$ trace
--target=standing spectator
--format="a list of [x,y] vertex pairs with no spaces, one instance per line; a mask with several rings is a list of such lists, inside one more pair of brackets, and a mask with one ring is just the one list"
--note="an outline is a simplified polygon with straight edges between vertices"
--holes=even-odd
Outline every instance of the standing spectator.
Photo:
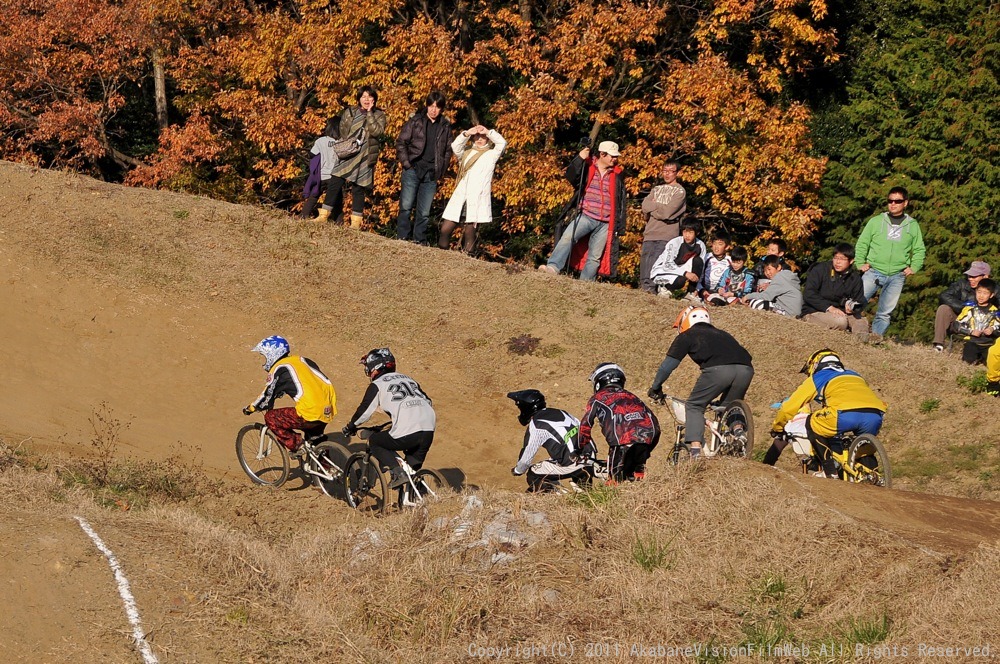
[[756,291],[759,292],[766,289],[769,281],[764,275],[764,264],[763,259],[767,256],[779,256],[781,267],[785,270],[790,270],[790,267],[784,258],[787,251],[787,243],[781,238],[772,238],[767,243],[764,256],[757,260],[753,267],[752,274],[754,278]]
[[889,326],[891,315],[897,305],[906,278],[921,269],[925,255],[925,247],[920,226],[905,211],[908,204],[908,192],[902,187],[894,187],[888,192],[888,211],[875,216],[868,220],[857,242],[856,253],[863,279],[865,300],[869,301],[880,291],[876,313],[872,325],[872,335],[880,341]]
[[[307,196],[300,218],[309,219],[318,199],[319,193],[325,192],[324,200],[319,217],[320,222],[328,220],[333,210],[342,210],[342,202],[340,186],[336,187],[336,195],[334,191],[332,173],[339,164],[339,159],[333,147],[340,137],[340,118],[330,118],[327,122],[322,136],[315,141],[310,151],[313,157],[310,163],[310,176],[305,187]],[[310,188],[312,182],[315,186]]]
[[976,364],[984,361],[991,346],[995,343],[1000,325],[998,318],[998,308],[992,301],[996,291],[996,282],[990,279],[981,279],[975,291],[975,301],[968,306],[964,307],[951,327],[952,332],[965,335],[965,344],[963,348],[962,359],[969,364]]
[[771,311],[786,316],[797,317],[801,314],[802,306],[802,294],[800,288],[799,277],[789,269],[783,267],[781,257],[774,255],[768,255],[762,260],[764,277],[769,282],[765,290],[747,295],[742,298],[742,302],[756,309]]
[[399,215],[397,221],[397,237],[402,240],[410,240],[419,244],[425,244],[429,215],[439,181],[447,169],[450,159],[448,149],[451,142],[451,123],[442,115],[446,107],[446,97],[439,91],[433,91],[426,97],[424,108],[411,116],[404,125],[395,144],[399,163],[403,167]]
[[687,218],[681,224],[681,236],[667,242],[661,254],[655,261],[651,270],[651,277],[658,289],[658,294],[665,297],[671,297],[673,292],[683,289],[688,299],[698,300],[697,287],[703,273],[707,254],[706,244],[696,237],[700,229],[700,223],[695,219]]
[[848,243],[841,243],[836,246],[832,260],[815,264],[808,272],[803,293],[802,319],[832,330],[849,331],[861,342],[867,341],[869,334],[868,320],[862,314],[865,302],[861,273],[854,267],[854,247]]
[[664,183],[653,188],[643,201],[642,211],[646,219],[640,258],[640,287],[643,291],[656,294],[657,288],[650,275],[653,264],[662,253],[667,242],[679,236],[679,220],[686,210],[686,192],[682,186],[676,182],[680,167],[678,162],[671,160],[665,163],[661,172]]
[[[569,263],[573,269],[581,269],[580,280],[593,282],[597,275],[614,277],[617,267],[619,238],[625,231],[626,203],[624,171],[617,164],[620,154],[619,146],[610,140],[599,143],[597,158],[590,157],[590,147],[583,148],[570,164],[566,172],[566,178],[577,187],[569,206],[573,219],[560,235],[547,264],[539,266],[540,271],[557,274]],[[585,249],[580,241],[586,237],[590,237]]]
[[[459,162],[455,188],[445,208],[438,243],[439,248],[449,249],[452,232],[460,222],[463,206],[465,210],[465,225],[463,229],[463,252],[471,254],[475,245],[478,225],[492,222],[492,181],[496,164],[506,146],[506,141],[495,129],[487,130],[482,124],[459,133],[451,146]],[[467,145],[471,138],[472,146]]]
[[1000,397],[1000,344],[995,344],[988,349],[986,364],[986,376],[987,380],[986,393],[996,397]]
[[626,376],[619,365],[612,363],[600,363],[589,377],[595,392],[588,402],[580,425],[577,449],[586,451],[593,443],[592,432],[594,424],[598,423],[609,447],[608,464],[609,484],[625,480],[632,481],[644,478],[646,462],[659,441],[660,431],[658,420],[645,403],[635,395],[625,389]]
[[341,196],[345,183],[350,183],[352,198],[351,227],[359,230],[362,226],[365,199],[373,184],[374,168],[378,158],[380,137],[384,135],[386,124],[386,117],[383,111],[376,107],[378,94],[371,86],[363,86],[357,94],[358,106],[347,107],[340,116],[340,137],[345,138],[364,138],[363,144],[358,153],[347,159],[342,160],[332,171],[330,185],[326,190],[326,197],[323,208],[319,211],[319,221],[326,221],[330,216],[332,210],[327,208],[327,204],[331,204]]
[[964,307],[975,301],[975,292],[980,282],[991,274],[991,268],[988,263],[981,261],[973,261],[970,268],[964,272],[967,278],[953,282],[939,297],[940,305],[936,311],[933,344],[934,350],[940,352],[944,349],[944,345],[949,328],[956,320],[958,315]]

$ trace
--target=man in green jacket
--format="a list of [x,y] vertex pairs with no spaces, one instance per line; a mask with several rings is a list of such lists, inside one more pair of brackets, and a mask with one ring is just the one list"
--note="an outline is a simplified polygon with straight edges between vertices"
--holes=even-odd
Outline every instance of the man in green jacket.
[[908,202],[908,192],[902,187],[893,187],[888,194],[888,211],[875,216],[867,221],[856,244],[856,262],[861,267],[865,300],[870,301],[879,291],[879,298],[875,317],[872,324],[872,338],[880,340],[889,326],[891,314],[897,305],[906,277],[920,270],[925,257],[925,248],[919,224],[905,212]]

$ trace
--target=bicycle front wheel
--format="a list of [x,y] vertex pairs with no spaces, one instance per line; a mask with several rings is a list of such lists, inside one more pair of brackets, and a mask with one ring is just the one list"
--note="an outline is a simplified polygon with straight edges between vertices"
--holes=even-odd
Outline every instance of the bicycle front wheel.
[[289,452],[276,438],[273,433],[260,423],[255,423],[243,427],[239,432],[236,441],[236,453],[242,469],[255,484],[276,487],[280,487],[288,478],[290,467]]
[[753,416],[749,404],[742,400],[733,400],[727,407],[722,416],[722,424],[724,428],[724,439],[721,453],[741,458],[751,458],[754,444],[754,429]]
[[877,438],[870,434],[863,434],[856,437],[851,443],[848,453],[848,464],[857,475],[853,476],[847,473],[850,481],[887,488],[891,488],[891,467],[888,456],[883,446]]
[[412,495],[413,489],[407,484],[400,489],[396,505],[401,509],[405,507],[415,507],[441,496],[443,492],[447,488],[447,484],[443,476],[436,470],[427,468],[417,471],[413,476],[412,481],[419,495]]
[[316,446],[316,454],[319,460],[319,466],[318,471],[330,476],[330,480],[313,474],[313,485],[326,495],[335,498],[342,498],[344,493],[344,469],[350,454],[346,447],[338,443],[332,442],[324,442]]
[[372,512],[380,514],[386,510],[387,486],[386,479],[379,467],[379,462],[375,457],[365,453],[355,453],[349,458],[345,470],[344,484],[346,500],[350,506],[361,511]]

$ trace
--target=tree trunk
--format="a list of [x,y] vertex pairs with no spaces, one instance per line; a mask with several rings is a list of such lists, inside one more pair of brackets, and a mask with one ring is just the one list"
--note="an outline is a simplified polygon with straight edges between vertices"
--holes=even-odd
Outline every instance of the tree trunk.
[[519,0],[519,5],[520,15],[521,19],[527,23],[530,23],[531,20],[532,4],[531,0]]
[[159,129],[161,132],[167,128],[169,123],[165,78],[162,53],[159,48],[153,50],[152,57],[154,80],[154,91],[157,122]]

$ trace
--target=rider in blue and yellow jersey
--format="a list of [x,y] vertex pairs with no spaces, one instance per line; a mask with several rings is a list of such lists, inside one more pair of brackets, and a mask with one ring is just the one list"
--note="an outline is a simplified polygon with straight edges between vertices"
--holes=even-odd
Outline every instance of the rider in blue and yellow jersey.
[[[290,346],[282,336],[271,336],[261,341],[251,350],[261,353],[265,359],[263,367],[268,373],[265,390],[257,399],[243,410],[246,415],[262,410],[266,411],[264,417],[265,423],[279,441],[290,451],[297,452],[301,445],[301,438],[294,430],[300,430],[308,436],[321,435],[336,413],[336,394],[331,382],[314,361],[307,358],[290,355]],[[274,408],[275,400],[284,395],[288,395],[295,401],[294,407]]]
[[[777,436],[783,432],[784,425],[792,419],[799,410],[815,399],[822,407],[810,415],[807,421],[808,436],[827,476],[836,477],[837,473],[834,461],[829,457],[830,447],[833,438],[846,432],[877,435],[880,431],[887,406],[872,390],[859,374],[845,369],[842,361],[834,351],[826,348],[812,354],[801,369],[808,377],[781,406],[771,426],[772,434]],[[773,465],[784,446],[774,443],[765,456],[764,463]]]

